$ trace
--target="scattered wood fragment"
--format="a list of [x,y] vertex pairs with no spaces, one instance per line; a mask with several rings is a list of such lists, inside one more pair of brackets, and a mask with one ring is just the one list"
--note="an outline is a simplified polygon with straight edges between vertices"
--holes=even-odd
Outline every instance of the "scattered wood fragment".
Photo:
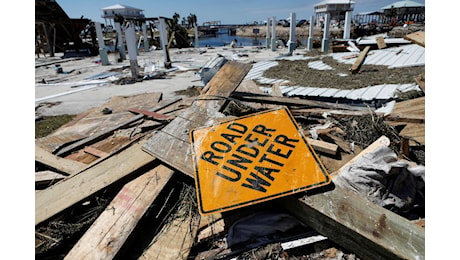
[[66,255],[65,259],[112,259],[120,249],[141,218],[173,175],[174,171],[162,165],[160,165],[155,168],[147,172],[126,184],[117,195],[80,239],[68,254]]
[[383,49],[387,47],[387,46],[383,37],[381,36],[380,36],[376,38],[376,42],[377,42],[378,49]]
[[147,110],[144,110],[132,108],[127,110],[129,111],[136,114],[142,114],[148,117],[152,118],[156,120],[160,120],[161,121],[166,120],[168,121],[174,119],[174,117],[151,111]]
[[[93,143],[106,137],[111,135],[115,131],[139,120],[145,117],[145,115],[141,114],[132,118],[109,129],[98,134],[92,135],[68,146],[63,148],[58,151],[55,151],[55,154],[59,156],[64,156],[69,153],[85,146]],[[160,110],[164,108],[181,100],[181,98],[177,98],[172,101],[164,105],[158,106],[149,111],[155,112]]]
[[280,97],[284,96],[283,95],[280,88],[279,84],[274,84],[272,87],[271,96]]
[[415,82],[419,85],[423,92],[425,93],[425,77],[424,73],[420,74],[418,76],[414,77]]
[[43,164],[53,169],[66,174],[71,175],[76,173],[86,168],[86,164],[71,160],[59,157],[47,151],[36,144],[35,147],[35,161]]
[[40,171],[35,173],[35,185],[49,185],[53,183],[55,183],[65,178],[66,176],[56,172],[47,170],[48,171]]
[[370,49],[370,46],[366,46],[363,51],[362,50],[360,54],[358,57],[355,62],[349,70],[350,70],[352,74],[354,74],[358,72],[366,57]]
[[324,153],[332,155],[336,155],[338,150],[338,146],[335,144],[329,143],[324,141],[312,139],[313,138],[307,138],[308,141],[315,151]]
[[306,106],[323,108],[334,109],[341,109],[354,111],[361,110],[361,108],[359,108],[347,105],[312,100],[287,97],[278,97],[263,95],[249,95],[246,93],[238,92],[234,92],[230,97],[236,98],[243,101],[256,102],[267,103],[288,106]]
[[419,45],[423,47],[425,47],[425,32],[423,31],[416,31],[418,32],[411,33],[404,36],[404,39],[407,40],[411,41],[411,42]]
[[51,187],[36,194],[35,199],[35,225],[40,223],[71,206],[120,179],[132,173],[138,169],[154,161],[155,158],[140,149],[144,143],[140,142],[119,153],[114,155],[94,166],[70,177],[56,184]]
[[83,152],[93,155],[99,158],[101,158],[109,155],[109,153],[104,152],[91,146],[86,146],[83,150]]

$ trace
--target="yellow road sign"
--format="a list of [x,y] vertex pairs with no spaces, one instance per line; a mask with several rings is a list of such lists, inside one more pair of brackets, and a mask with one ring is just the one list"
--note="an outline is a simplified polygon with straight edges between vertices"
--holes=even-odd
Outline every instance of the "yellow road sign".
[[193,130],[190,134],[195,168],[195,181],[200,212],[204,215],[233,209],[288,195],[328,184],[331,181],[327,172],[287,108],[278,109],[261,112],[211,126]]

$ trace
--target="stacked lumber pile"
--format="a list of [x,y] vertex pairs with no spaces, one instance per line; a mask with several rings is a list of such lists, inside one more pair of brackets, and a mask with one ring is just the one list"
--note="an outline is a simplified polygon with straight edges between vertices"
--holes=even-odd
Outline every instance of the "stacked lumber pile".
[[[332,103],[264,95],[253,81],[242,81],[252,65],[228,61],[202,90],[198,97],[162,100],[161,94],[154,94],[114,98],[102,107],[84,113],[49,136],[36,140],[36,156],[35,242],[37,259],[182,259],[288,259],[296,254],[295,250],[303,249],[300,254],[325,259],[338,259],[347,254],[356,259],[424,259],[425,251],[424,215],[414,217],[414,211],[395,212],[371,201],[364,196],[346,187],[333,184],[342,171],[378,150],[389,147],[398,154],[398,158],[412,164],[425,164],[414,152],[424,141],[424,121],[420,114],[425,98],[398,103],[392,114],[385,116],[369,110],[357,110],[347,106]],[[327,171],[328,185],[287,194],[228,210],[224,210],[209,214],[200,214],[196,187],[196,172],[190,134],[195,130],[253,114],[278,109],[289,111],[299,128],[299,134],[305,138],[317,163]],[[271,219],[282,226],[276,234],[266,232],[269,228],[264,219]],[[111,108],[112,114],[100,113],[103,108]],[[248,232],[251,226],[263,234]],[[298,140],[284,139],[286,145]],[[272,150],[282,156],[282,150]]]

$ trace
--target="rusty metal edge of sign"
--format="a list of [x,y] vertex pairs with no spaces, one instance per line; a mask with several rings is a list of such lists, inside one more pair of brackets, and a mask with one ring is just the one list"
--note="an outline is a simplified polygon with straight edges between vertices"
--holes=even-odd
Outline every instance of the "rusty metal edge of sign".
[[[199,127],[191,130],[189,134],[193,159],[194,177],[197,195],[198,208],[201,215],[207,215],[220,212],[227,211],[248,206],[281,197],[312,189],[312,188],[325,186],[332,181],[323,164],[303,133],[289,109],[285,106],[280,106],[280,107],[263,111],[224,121],[208,126]],[[224,124],[237,120],[272,112],[279,110],[285,110],[291,121],[313,157],[324,176],[326,180],[320,183],[312,184],[302,187],[273,195],[228,206],[206,211],[202,207],[202,202],[198,172],[198,164],[196,160],[196,155],[194,147],[194,139],[193,135],[194,131]]]

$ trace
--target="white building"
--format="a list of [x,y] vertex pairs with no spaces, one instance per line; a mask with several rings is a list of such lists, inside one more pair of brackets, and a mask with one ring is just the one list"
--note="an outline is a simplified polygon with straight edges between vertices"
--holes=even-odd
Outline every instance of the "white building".
[[316,21],[322,21],[322,19],[327,12],[330,16],[330,20],[333,21],[337,22],[341,21],[345,19],[345,15],[347,11],[353,11],[355,1],[349,0],[324,0],[314,6],[316,18]]
[[137,8],[119,4],[109,6],[101,9],[103,13],[101,17],[105,19],[105,23],[107,24],[107,19],[109,19],[111,25],[111,22],[117,14],[121,15],[125,18],[145,18],[144,14],[142,9]]

